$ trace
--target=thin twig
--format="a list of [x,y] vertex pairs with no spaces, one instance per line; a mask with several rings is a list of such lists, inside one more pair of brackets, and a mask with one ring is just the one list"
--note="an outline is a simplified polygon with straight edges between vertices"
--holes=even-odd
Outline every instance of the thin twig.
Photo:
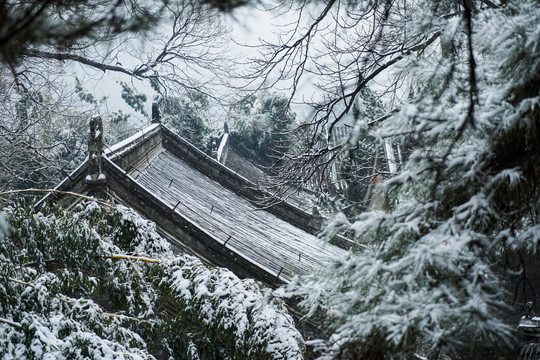
[[0,193],[0,197],[3,196],[16,194],[23,193],[35,192],[40,193],[54,193],[73,196],[82,198],[93,201],[97,203],[108,207],[115,210],[115,207],[102,201],[95,199],[95,198],[76,193],[67,191],[63,191],[51,189],[24,189],[22,190],[13,190]]

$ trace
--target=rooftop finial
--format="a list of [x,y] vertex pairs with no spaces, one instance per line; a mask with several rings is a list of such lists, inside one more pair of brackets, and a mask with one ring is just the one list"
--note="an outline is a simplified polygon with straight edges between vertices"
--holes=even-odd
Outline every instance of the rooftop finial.
[[88,142],[89,156],[89,161],[88,174],[86,178],[87,183],[95,184],[104,182],[106,178],[102,171],[103,136],[103,126],[101,117],[97,115],[90,119],[90,134]]
[[158,104],[157,102],[153,102],[152,105],[152,123],[161,123],[161,115],[159,111]]

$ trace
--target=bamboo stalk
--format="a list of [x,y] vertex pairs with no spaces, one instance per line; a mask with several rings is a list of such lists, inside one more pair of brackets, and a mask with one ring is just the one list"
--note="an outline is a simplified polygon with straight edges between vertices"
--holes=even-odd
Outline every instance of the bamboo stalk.
[[160,264],[161,262],[158,260],[142,257],[133,256],[123,255],[106,255],[105,258],[117,259],[134,260],[142,261]]
[[21,329],[22,327],[22,325],[18,323],[14,322],[11,321],[6,319],[0,318],[0,323],[4,323],[14,327],[18,329]]

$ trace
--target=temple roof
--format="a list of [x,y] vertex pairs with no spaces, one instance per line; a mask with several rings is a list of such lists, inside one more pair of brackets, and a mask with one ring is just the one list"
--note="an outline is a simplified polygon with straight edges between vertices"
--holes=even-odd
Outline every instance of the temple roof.
[[[266,195],[247,179],[205,154],[161,124],[156,123],[106,150],[101,159],[100,174],[89,174],[88,160],[58,186],[58,190],[100,195],[132,208],[144,217],[156,222],[159,231],[177,250],[191,253],[211,265],[227,267],[242,277],[251,277],[271,283],[289,282],[294,275],[305,275],[328,262],[332,256],[342,256],[346,250],[322,241],[314,235],[319,229],[322,220],[318,214],[312,214],[284,201],[265,210],[258,207],[258,201]],[[50,195],[57,198],[66,206],[72,206],[74,199]]]

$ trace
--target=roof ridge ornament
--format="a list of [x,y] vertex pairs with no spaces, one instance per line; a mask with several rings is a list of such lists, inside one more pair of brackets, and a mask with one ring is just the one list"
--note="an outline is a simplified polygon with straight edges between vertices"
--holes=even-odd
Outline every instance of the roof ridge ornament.
[[88,143],[89,159],[88,173],[85,180],[88,185],[99,185],[99,189],[96,189],[96,193],[99,194],[102,192],[101,185],[105,183],[106,177],[102,170],[103,140],[103,125],[101,117],[98,115],[94,115],[89,122],[90,130]]
[[216,157],[217,161],[224,165],[226,164],[229,148],[229,132],[227,122],[225,122],[224,125],[224,132],[221,138],[221,140],[218,148],[217,151]]
[[151,122],[154,123],[161,123],[161,116],[157,102],[153,102],[152,105],[152,109]]

